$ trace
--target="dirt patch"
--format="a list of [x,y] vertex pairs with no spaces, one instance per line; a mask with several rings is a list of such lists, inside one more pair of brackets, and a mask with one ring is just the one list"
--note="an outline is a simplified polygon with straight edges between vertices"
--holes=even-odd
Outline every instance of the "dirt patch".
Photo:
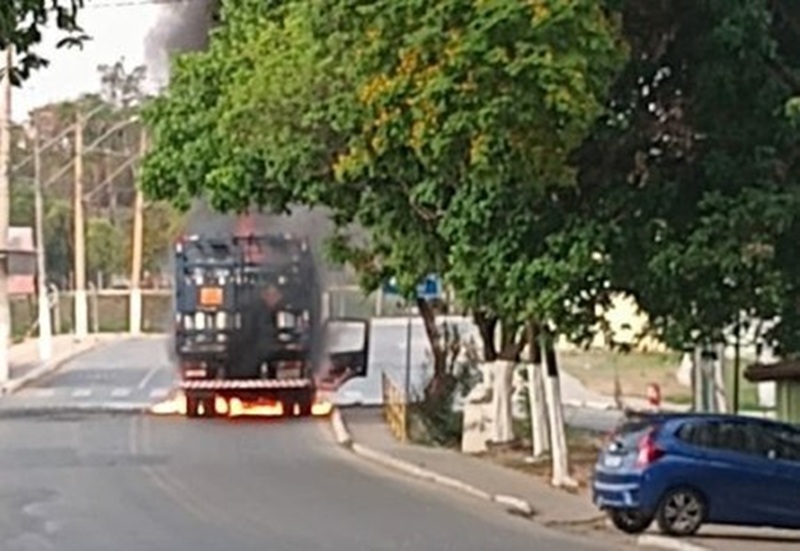
[[[589,493],[593,470],[599,452],[603,444],[603,437],[595,433],[577,429],[567,428],[567,437],[571,476],[580,484],[576,490],[564,490],[573,493],[584,495]],[[531,447],[529,442],[518,442],[513,444],[495,448],[479,456],[484,459],[506,467],[511,468],[541,479],[549,484],[552,477],[552,463],[549,456],[533,461],[529,460]]]

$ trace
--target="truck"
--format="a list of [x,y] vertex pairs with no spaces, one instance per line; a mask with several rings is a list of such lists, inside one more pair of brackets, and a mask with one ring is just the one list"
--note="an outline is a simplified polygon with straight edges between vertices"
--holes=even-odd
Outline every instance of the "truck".
[[197,233],[181,236],[174,247],[174,350],[179,372],[179,386],[185,397],[187,417],[212,417],[218,414],[216,405],[221,398],[227,405],[234,398],[246,404],[280,403],[284,414],[310,415],[319,391],[333,392],[350,379],[367,376],[370,326],[368,318],[322,318],[322,296],[313,255],[307,238],[293,234],[232,232],[228,234]]

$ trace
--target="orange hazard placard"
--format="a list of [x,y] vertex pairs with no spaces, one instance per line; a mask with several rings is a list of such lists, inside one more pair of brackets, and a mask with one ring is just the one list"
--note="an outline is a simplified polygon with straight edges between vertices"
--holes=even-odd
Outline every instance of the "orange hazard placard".
[[213,307],[221,306],[223,301],[223,292],[221,288],[217,287],[204,287],[200,289],[200,294],[199,301],[202,306]]

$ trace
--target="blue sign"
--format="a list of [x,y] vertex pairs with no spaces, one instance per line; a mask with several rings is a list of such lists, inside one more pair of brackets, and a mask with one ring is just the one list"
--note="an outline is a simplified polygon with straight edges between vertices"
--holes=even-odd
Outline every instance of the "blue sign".
[[[440,278],[432,274],[426,277],[424,281],[417,286],[417,297],[426,300],[432,300],[440,298],[442,294],[442,286]],[[392,278],[383,285],[383,293],[387,295],[400,295],[396,278]]]

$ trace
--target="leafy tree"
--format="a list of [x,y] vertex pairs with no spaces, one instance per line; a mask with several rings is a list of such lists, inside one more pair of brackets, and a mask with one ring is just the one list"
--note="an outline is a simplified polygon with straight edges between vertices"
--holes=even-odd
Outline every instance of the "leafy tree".
[[78,22],[78,13],[84,4],[84,0],[70,0],[66,2],[59,0],[8,0],[0,3],[0,50],[4,50],[10,45],[16,50],[18,63],[12,74],[13,81],[17,83],[28,78],[32,71],[47,66],[49,62],[35,52],[42,40],[42,29],[53,22],[63,36],[57,43],[57,47],[66,47],[81,46],[89,37],[84,33]]
[[87,275],[90,280],[96,280],[99,273],[106,277],[117,274],[125,273],[130,257],[125,254],[127,248],[122,246],[129,238],[120,226],[112,224],[109,219],[93,217],[87,220],[86,235],[86,251]]
[[[218,209],[240,209],[252,202],[281,209],[293,201],[330,206],[340,228],[355,222],[369,230],[369,241],[356,243],[339,234],[332,244],[333,255],[355,266],[369,289],[394,274],[409,293],[426,272],[448,273],[460,293],[476,311],[517,324],[523,300],[507,298],[511,261],[524,259],[523,248],[543,237],[524,222],[531,199],[541,199],[547,187],[567,184],[566,155],[599,111],[604,80],[616,70],[619,55],[612,25],[594,3],[543,2],[532,7],[522,3],[448,1],[422,4],[330,0],[313,2],[291,2],[279,8],[244,2],[231,5],[208,51],[179,59],[169,91],[145,111],[156,143],[145,165],[145,187],[154,197],[185,201],[196,195],[206,195]],[[432,342],[438,340],[431,309],[419,302]],[[561,34],[577,38],[563,47]],[[496,251],[486,245],[497,234]],[[508,226],[514,233],[501,243]],[[579,31],[591,37],[581,43]]]
[[785,330],[778,341],[796,351],[798,343],[789,344],[789,333],[799,334],[789,323],[797,296],[789,243],[796,237],[798,207],[796,137],[781,109],[797,88],[794,48],[800,37],[795,23],[800,10],[790,2],[765,3],[752,0],[684,2],[675,0],[657,3],[624,2],[625,35],[634,50],[629,64],[616,83],[611,114],[600,122],[578,155],[581,168],[580,193],[569,199],[572,209],[592,214],[609,261],[611,288],[631,294],[649,315],[655,331],[674,348],[722,341],[724,330],[743,321],[769,320],[781,313]]

